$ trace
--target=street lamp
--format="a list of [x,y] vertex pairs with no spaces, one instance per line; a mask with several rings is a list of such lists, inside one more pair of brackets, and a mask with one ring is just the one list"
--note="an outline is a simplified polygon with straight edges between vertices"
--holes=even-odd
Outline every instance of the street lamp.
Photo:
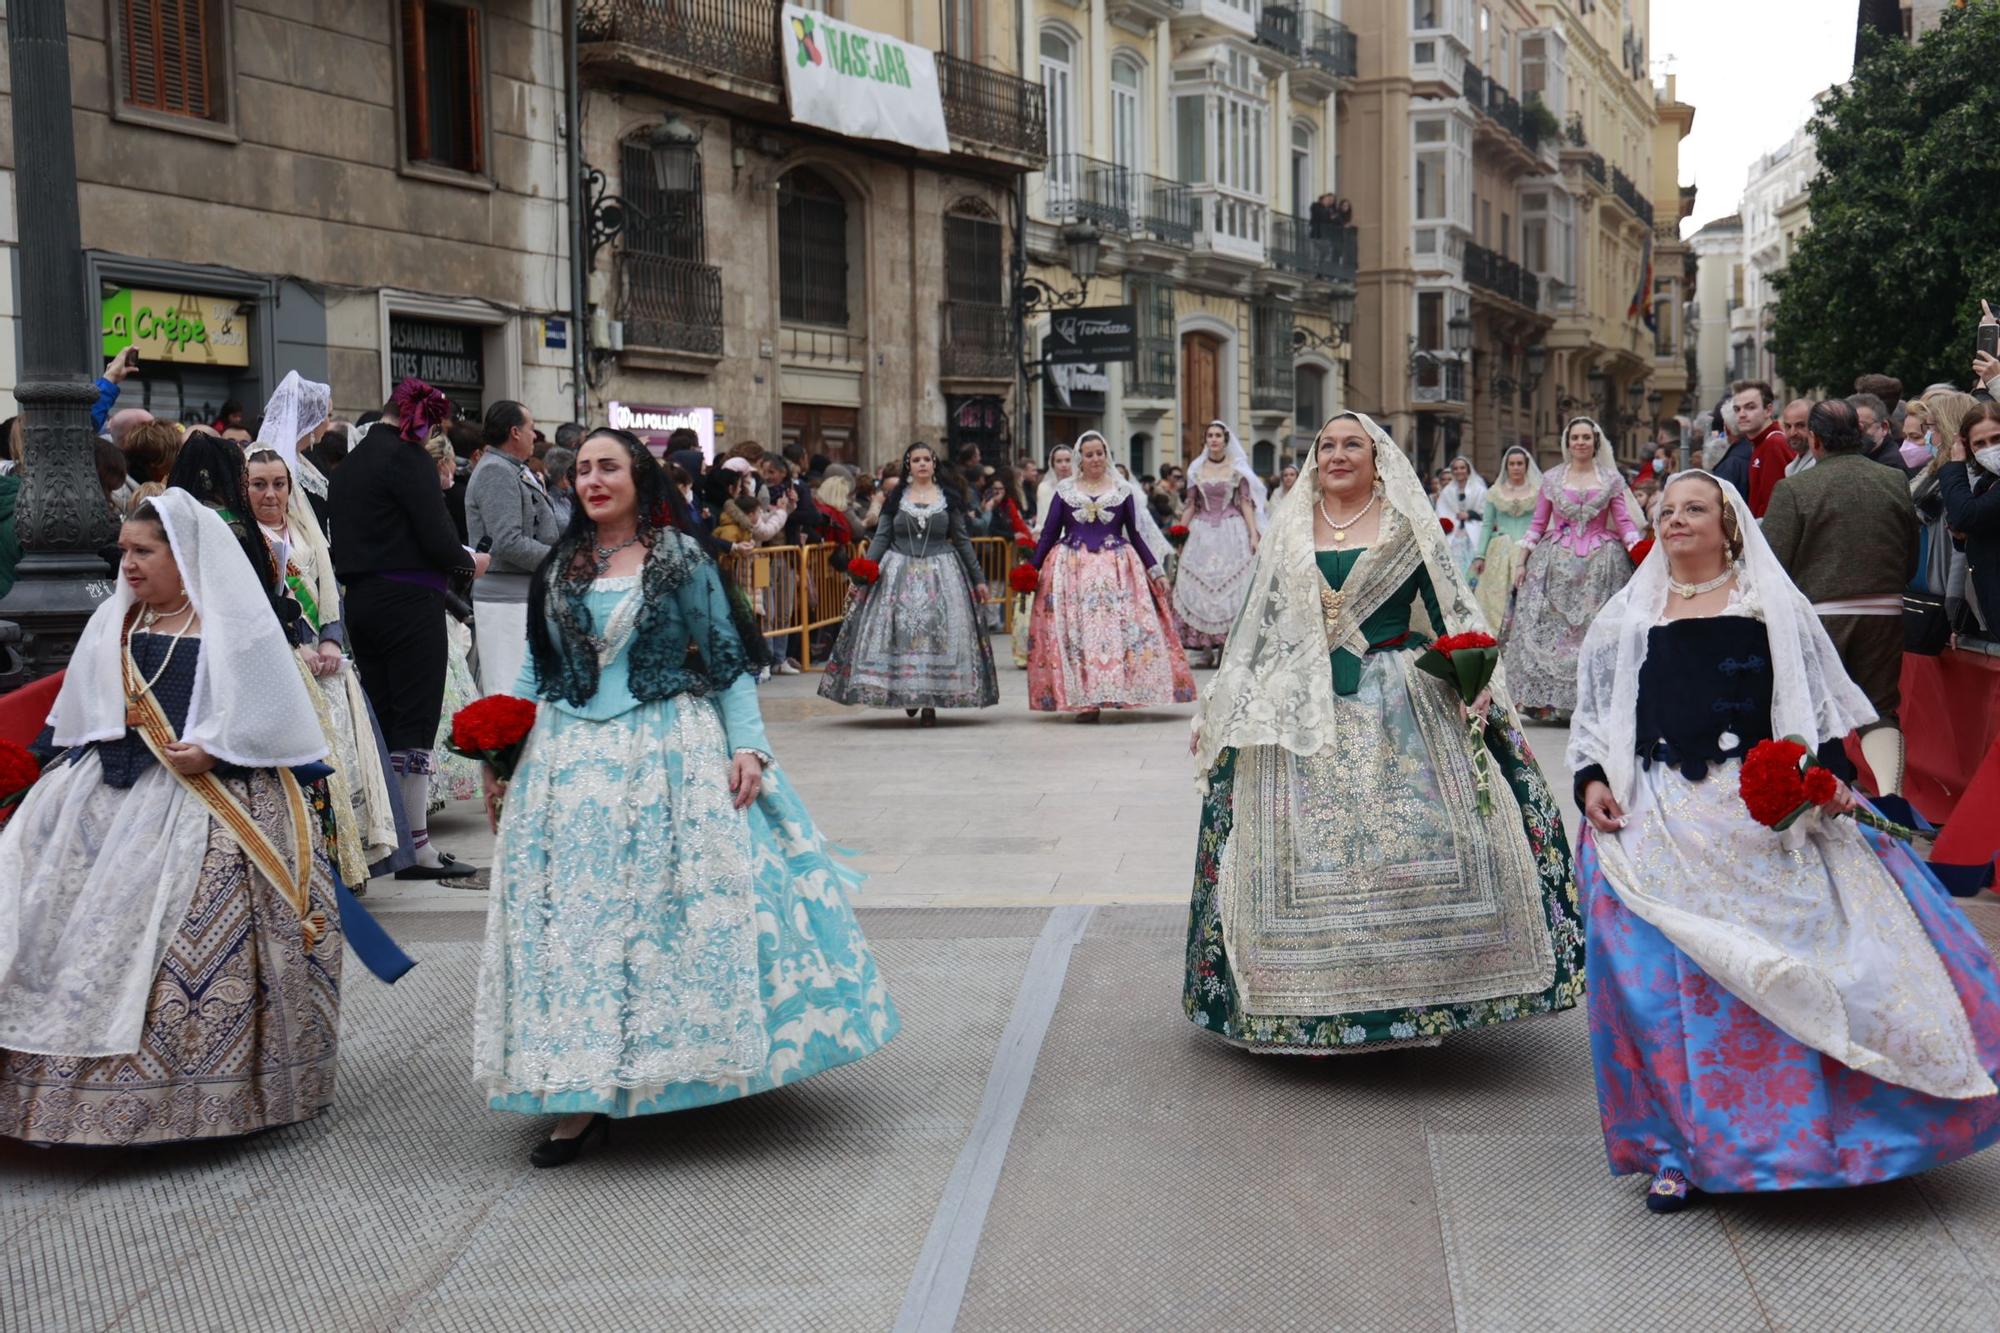
[[117,520],[98,482],[89,412],[97,393],[88,373],[90,352],[76,181],[69,50],[65,0],[15,0],[7,12],[11,79],[23,373],[14,393],[20,405],[24,463],[16,532],[23,548],[15,586],[0,603],[0,619],[19,623],[27,678],[45,676],[63,665],[96,606],[111,590],[112,571],[99,553],[116,541]]
[[1329,309],[1331,321],[1340,332],[1342,341],[1347,341],[1350,337],[1357,310],[1357,300],[1354,294],[1343,293],[1332,296]]
[[1448,345],[1451,351],[1462,354],[1470,350],[1473,342],[1473,323],[1469,316],[1462,313],[1454,316],[1447,322],[1448,338]]
[[1018,296],[1022,318],[1037,313],[1081,306],[1088,298],[1088,288],[1097,271],[1101,248],[1101,234],[1094,224],[1079,221],[1064,228],[1061,238],[1068,253],[1068,268],[1079,279],[1078,286],[1069,290],[1059,290],[1038,278],[1024,277],[1019,280]]

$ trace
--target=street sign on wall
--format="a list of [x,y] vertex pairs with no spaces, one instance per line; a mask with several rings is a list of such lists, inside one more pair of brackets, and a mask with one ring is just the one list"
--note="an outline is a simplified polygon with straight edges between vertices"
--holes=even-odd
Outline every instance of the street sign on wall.
[[781,54],[791,112],[796,121],[851,137],[884,140],[939,153],[950,152],[934,55],[930,50],[787,3],[782,10]]
[[1049,333],[1044,342],[1044,359],[1052,365],[1130,363],[1137,360],[1136,306],[1127,304],[1058,312],[1051,316]]
[[682,428],[692,429],[698,437],[704,458],[712,463],[715,455],[716,422],[714,409],[707,407],[684,407],[626,403],[614,400],[607,404],[607,421],[613,428],[628,431],[640,437],[656,455],[662,454],[673,431]]

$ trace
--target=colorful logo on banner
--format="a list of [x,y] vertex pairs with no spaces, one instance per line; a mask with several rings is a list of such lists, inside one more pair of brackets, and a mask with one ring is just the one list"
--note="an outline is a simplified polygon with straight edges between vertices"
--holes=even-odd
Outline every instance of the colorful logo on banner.
[[850,137],[883,140],[938,153],[950,152],[934,52],[890,36],[850,25],[792,4],[783,6],[784,25],[794,38],[793,57],[784,62],[789,104],[794,120]]
[[101,343],[104,357],[114,356],[129,344],[137,347],[141,361],[247,367],[250,360],[245,319],[237,313],[240,296],[221,297],[128,288],[110,288],[101,297]]

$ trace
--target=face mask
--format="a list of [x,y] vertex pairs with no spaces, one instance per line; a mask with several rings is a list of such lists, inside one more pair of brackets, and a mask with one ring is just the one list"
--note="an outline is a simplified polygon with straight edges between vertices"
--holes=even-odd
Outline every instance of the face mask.
[[1978,449],[1975,453],[1975,457],[1979,463],[1983,467],[1990,473],[2000,476],[2000,445],[1994,445]]
[[1925,441],[1906,441],[1900,447],[1901,456],[1906,466],[1913,467],[1921,466],[1929,461],[1931,452]]

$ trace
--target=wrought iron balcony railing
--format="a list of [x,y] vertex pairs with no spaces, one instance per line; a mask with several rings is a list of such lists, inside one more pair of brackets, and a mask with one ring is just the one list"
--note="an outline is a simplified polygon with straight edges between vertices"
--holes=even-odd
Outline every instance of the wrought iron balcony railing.
[[1049,222],[1087,222],[1108,231],[1124,234],[1135,230],[1135,217],[1139,203],[1136,173],[1115,164],[1077,154],[1058,154],[1048,159],[1043,176],[1043,210]]
[[1606,163],[1600,154],[1592,152],[1585,157],[1582,164],[1584,172],[1601,187],[1606,186],[1608,182]]
[[1134,174],[1133,180],[1137,195],[1137,231],[1164,243],[1185,247],[1192,244],[1197,227],[1198,207],[1192,191],[1184,184],[1148,174]]
[[1255,30],[1256,42],[1298,59],[1302,53],[1298,14],[1290,6],[1267,4],[1259,10]]
[[620,303],[625,339],[630,344],[676,350],[718,357],[723,354],[723,286],[719,267],[625,248],[619,255]]
[[1613,168],[1611,173],[1613,194],[1622,202],[1649,228],[1654,224],[1654,211],[1652,205],[1639,191],[1635,183],[1619,169]]
[[578,11],[579,43],[623,43],[657,52],[708,70],[776,88],[782,83],[777,25],[778,9],[772,0],[581,0]]
[[1014,352],[1015,314],[1007,304],[948,300],[941,303],[941,372],[948,377],[995,379],[1012,379],[1017,372]]
[[936,59],[947,129],[954,137],[1029,156],[1039,163],[1047,154],[1046,107],[1042,85],[938,51]]
[[1305,15],[1305,26],[1302,38],[1304,59],[1337,78],[1355,78],[1358,74],[1358,41],[1356,36],[1343,22],[1309,10]]
[[1570,146],[1579,148],[1588,147],[1581,112],[1572,112],[1568,120],[1565,129],[1565,138]]
[[1486,79],[1482,68],[1468,60],[1465,64],[1462,86],[1464,97],[1476,108],[1483,108],[1486,103]]
[[1127,372],[1126,393],[1128,397],[1172,400],[1178,396],[1175,340],[1170,337],[1141,337],[1137,340],[1136,359]]
[[1354,228],[1331,223],[1314,224],[1309,220],[1273,213],[1266,254],[1274,265],[1284,270],[1330,282],[1353,282],[1358,272],[1358,238]]

